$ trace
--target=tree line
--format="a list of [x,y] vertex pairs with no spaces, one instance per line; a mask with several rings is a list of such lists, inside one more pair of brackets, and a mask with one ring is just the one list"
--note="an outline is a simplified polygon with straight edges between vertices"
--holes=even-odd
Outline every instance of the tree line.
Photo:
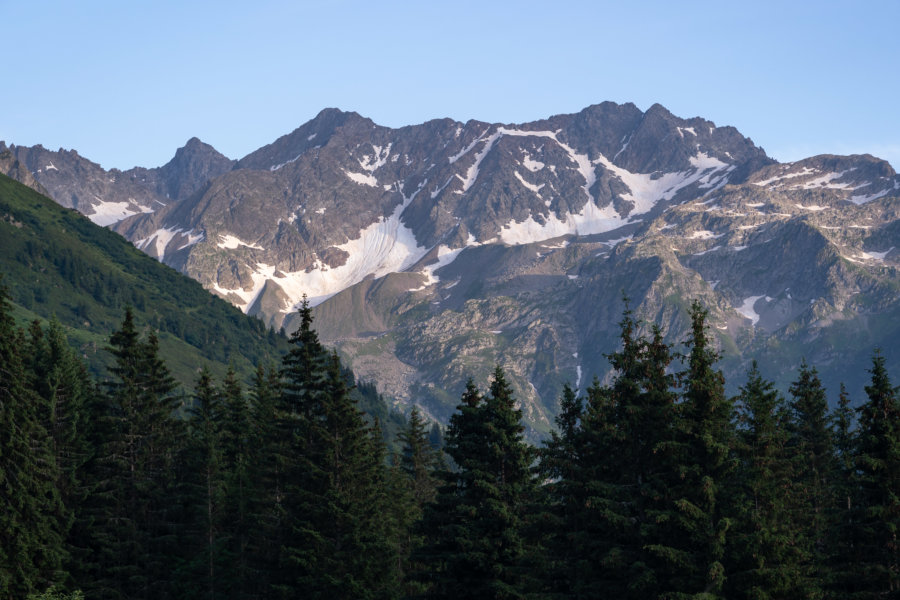
[[594,382],[581,396],[568,386],[562,390],[556,430],[539,449],[527,444],[515,395],[499,366],[484,393],[470,380],[441,440],[415,407],[390,451],[378,421],[367,420],[357,404],[352,376],[318,339],[307,303],[300,308],[300,324],[279,367],[259,367],[249,387],[230,371],[220,383],[202,369],[190,395],[178,391],[151,330],[142,334],[129,311],[108,342],[114,363],[106,379],[91,378],[57,322],[16,329],[5,294],[0,292],[0,598],[310,598],[349,599],[445,598],[450,599],[713,598],[879,598],[900,596],[900,398],[876,352],[864,401],[855,410],[843,388],[836,409],[830,410],[815,368],[802,363],[786,399],[752,366],[737,397],[727,397],[701,305],[691,306],[692,327],[681,362],[655,326],[647,337],[627,307],[621,322],[621,347],[608,357],[614,371],[608,383]]

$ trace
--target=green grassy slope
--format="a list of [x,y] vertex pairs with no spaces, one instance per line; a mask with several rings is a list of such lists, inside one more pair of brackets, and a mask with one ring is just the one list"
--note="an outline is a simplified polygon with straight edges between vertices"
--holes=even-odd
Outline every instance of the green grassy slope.
[[15,315],[22,324],[35,318],[45,320],[55,314],[96,373],[104,373],[108,354],[102,351],[110,333],[119,326],[127,305],[132,305],[138,326],[155,328],[159,333],[162,354],[176,378],[191,389],[199,366],[207,363],[219,378],[231,362],[245,380],[259,363],[279,362],[287,346],[285,339],[266,329],[260,320],[246,316],[234,307],[203,289],[201,285],[142,253],[116,233],[95,225],[76,211],[67,209],[10,178],[0,175],[0,272],[15,304]]

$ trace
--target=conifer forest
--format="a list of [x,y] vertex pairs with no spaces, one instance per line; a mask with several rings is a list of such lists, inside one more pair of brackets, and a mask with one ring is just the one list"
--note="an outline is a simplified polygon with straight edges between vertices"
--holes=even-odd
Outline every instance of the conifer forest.
[[842,391],[831,409],[815,365],[802,363],[787,394],[779,393],[754,363],[735,397],[728,397],[702,305],[691,305],[691,334],[683,347],[669,346],[658,327],[645,328],[626,307],[621,317],[619,349],[608,357],[614,375],[581,391],[563,386],[555,431],[540,445],[527,444],[515,394],[499,365],[489,382],[469,381],[446,428],[438,428],[414,407],[395,434],[359,407],[360,387],[335,353],[320,343],[307,302],[280,364],[260,364],[251,382],[230,371],[220,381],[204,368],[189,391],[176,384],[153,329],[136,321],[130,309],[108,339],[109,371],[91,376],[56,320],[18,328],[4,291],[0,295],[0,599],[472,599],[751,599],[900,598],[900,395],[875,350],[863,399]]

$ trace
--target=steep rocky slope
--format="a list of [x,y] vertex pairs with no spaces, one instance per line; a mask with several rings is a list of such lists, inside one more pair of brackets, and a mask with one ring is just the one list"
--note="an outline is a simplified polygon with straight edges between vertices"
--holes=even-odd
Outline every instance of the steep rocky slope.
[[327,110],[294,132],[240,160],[234,169],[188,200],[119,222],[115,228],[155,257],[181,269],[245,309],[278,326],[305,292],[316,304],[366,277],[407,270],[431,253],[444,263],[464,248],[493,243],[520,244],[571,234],[589,236],[638,223],[666,208],[745,177],[772,160],[732,128],[718,128],[703,119],[680,120],[658,105],[643,114],[632,105],[605,104],[524,126],[442,120],[400,129],[382,128],[354,113]]
[[81,156],[74,150],[49,151],[41,146],[28,147],[0,144],[0,171],[51,197],[64,207],[77,209],[97,224],[107,226],[117,222],[130,215],[152,212],[167,205],[185,199],[215,178],[232,168],[233,162],[196,138],[191,138],[185,146],[177,150],[173,159],[164,166],[150,169],[138,167],[124,171],[113,169],[109,171]]
[[662,324],[673,344],[684,340],[689,300],[699,297],[708,307],[732,390],[752,359],[758,359],[767,374],[784,387],[802,357],[820,366],[830,387],[844,380],[859,394],[872,347],[880,344],[893,366],[900,366],[894,337],[899,327],[900,180],[889,164],[870,156],[821,156],[779,165],[735,129],[700,119],[679,119],[657,104],[644,112],[629,104],[603,103],[576,113],[520,125],[438,120],[399,129],[384,128],[356,114],[329,109],[291,133],[233,163],[194,139],[165,168],[111,174],[62,161],[77,154],[11,147],[23,177],[30,175],[61,203],[107,178],[122,183],[113,199],[141,198],[114,227],[145,252],[199,280],[205,287],[275,327],[293,327],[293,310],[305,293],[315,305],[320,334],[352,360],[354,368],[401,402],[417,402],[439,419],[450,414],[467,376],[483,382],[496,363],[506,366],[535,430],[549,428],[563,381],[583,389],[593,376],[604,377],[608,367],[603,354],[615,349],[624,293],[640,317]]

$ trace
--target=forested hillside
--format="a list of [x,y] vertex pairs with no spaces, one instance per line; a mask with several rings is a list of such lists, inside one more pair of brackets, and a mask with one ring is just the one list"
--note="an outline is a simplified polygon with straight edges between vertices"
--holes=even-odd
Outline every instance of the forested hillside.
[[13,316],[22,324],[37,318],[45,321],[55,315],[94,373],[101,373],[108,364],[107,355],[101,351],[108,335],[122,320],[126,306],[130,306],[139,323],[156,331],[162,348],[178,381],[191,385],[199,368],[205,363],[221,378],[230,363],[242,378],[250,378],[256,365],[277,361],[287,346],[285,338],[205,290],[195,282],[147,256],[118,235],[94,224],[74,210],[64,209],[49,199],[4,175],[0,175],[0,272],[14,304]]
[[0,298],[0,506],[0,598],[46,597],[131,598],[641,598],[894,598],[900,588],[900,553],[895,540],[900,521],[900,400],[878,352],[873,355],[866,394],[855,412],[846,393],[830,412],[815,367],[802,364],[786,399],[752,366],[736,397],[728,397],[709,333],[706,311],[696,302],[689,311],[693,330],[680,363],[658,327],[646,338],[627,308],[620,324],[620,348],[609,357],[616,374],[607,385],[594,382],[581,396],[565,385],[555,433],[538,449],[524,442],[521,410],[502,369],[496,368],[486,393],[470,380],[445,433],[444,454],[416,410],[395,437],[399,452],[388,451],[381,426],[364,420],[351,380],[335,354],[320,343],[306,302],[278,369],[260,369],[249,387],[229,371],[222,380],[201,369],[188,398],[178,393],[153,329],[143,335],[130,310],[108,338],[111,368],[101,381],[93,381],[56,322],[16,330],[5,293]]

